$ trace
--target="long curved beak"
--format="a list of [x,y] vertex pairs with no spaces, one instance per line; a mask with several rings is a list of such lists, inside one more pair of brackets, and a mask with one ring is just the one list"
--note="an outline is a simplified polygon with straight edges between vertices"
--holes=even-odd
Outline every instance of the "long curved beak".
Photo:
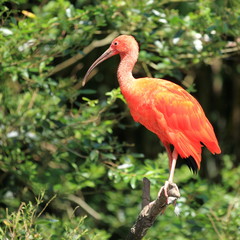
[[84,77],[82,82],[82,86],[83,86],[87,83],[88,79],[88,77],[94,68],[102,62],[107,59],[117,54],[115,51],[110,48],[109,48],[94,62],[88,70]]

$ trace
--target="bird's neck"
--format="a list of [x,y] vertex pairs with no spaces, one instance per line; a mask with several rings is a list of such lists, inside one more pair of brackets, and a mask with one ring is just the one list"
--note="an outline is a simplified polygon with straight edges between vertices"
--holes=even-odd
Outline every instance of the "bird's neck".
[[138,55],[138,51],[133,51],[126,54],[120,54],[121,60],[121,61],[118,68],[117,74],[120,87],[122,91],[125,89],[131,88],[129,87],[134,79],[134,78],[132,75],[132,71],[134,66],[137,61]]

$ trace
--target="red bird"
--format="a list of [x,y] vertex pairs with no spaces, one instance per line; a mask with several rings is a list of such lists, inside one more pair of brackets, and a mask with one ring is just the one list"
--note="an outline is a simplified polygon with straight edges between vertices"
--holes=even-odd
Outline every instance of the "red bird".
[[[90,73],[98,64],[115,55],[119,54],[121,59],[117,73],[121,91],[128,105],[131,114],[134,120],[140,123],[158,136],[166,149],[169,159],[170,173],[168,182],[172,183],[176,163],[178,156],[187,160],[186,162],[193,171],[200,169],[202,147],[205,145],[213,154],[222,152],[221,151],[212,126],[206,117],[202,108],[196,99],[180,86],[164,79],[148,78],[141,78],[135,79],[132,75],[133,68],[138,59],[139,49],[138,44],[133,36],[126,35],[121,35],[112,41],[110,46],[91,66],[84,77],[82,85],[84,86]],[[172,151],[170,146],[174,146]]]

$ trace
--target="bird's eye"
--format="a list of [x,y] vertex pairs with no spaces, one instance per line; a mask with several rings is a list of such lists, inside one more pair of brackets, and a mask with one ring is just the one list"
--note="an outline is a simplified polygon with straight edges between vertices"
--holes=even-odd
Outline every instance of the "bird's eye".
[[118,46],[118,42],[117,42],[112,43],[116,46],[117,44]]

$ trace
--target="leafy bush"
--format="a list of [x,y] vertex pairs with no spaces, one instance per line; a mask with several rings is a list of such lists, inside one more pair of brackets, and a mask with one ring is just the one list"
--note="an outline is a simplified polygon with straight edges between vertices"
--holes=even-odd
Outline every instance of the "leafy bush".
[[[106,38],[122,34],[133,34],[141,45],[139,61],[134,71],[137,76],[167,77],[184,85],[191,91],[203,90],[197,92],[209,116],[216,126],[225,154],[219,159],[205,154],[203,158],[209,158],[202,171],[208,173],[205,178],[193,177],[184,166],[176,172],[176,180],[182,192],[182,197],[179,202],[182,213],[178,218],[170,208],[152,228],[145,239],[235,239],[239,234],[239,167],[237,167],[237,145],[229,140],[234,132],[226,129],[229,116],[235,112],[236,107],[225,110],[228,116],[218,113],[224,106],[231,103],[226,92],[222,93],[226,84],[227,72],[231,76],[239,72],[239,65],[230,66],[226,63],[219,63],[239,52],[239,5],[238,1],[216,3],[215,1],[181,2],[151,1],[74,1],[60,0],[35,3],[25,0],[19,1],[2,1],[0,8],[1,15],[0,40],[0,103],[0,196],[0,217],[1,221],[0,236],[4,239],[123,239],[139,212],[141,199],[141,178],[146,177],[151,178],[153,199],[168,175],[167,157],[165,153],[157,155],[161,150],[158,140],[137,125],[129,118],[129,114],[115,79],[116,61],[101,64],[101,72],[95,72],[94,79],[83,90],[79,83],[87,68],[102,51],[95,47],[105,47],[112,39]],[[205,71],[210,78],[203,77],[197,88],[194,84],[198,74],[202,77]],[[210,100],[216,107],[214,112],[209,106]],[[228,69],[224,74],[218,69]]]

